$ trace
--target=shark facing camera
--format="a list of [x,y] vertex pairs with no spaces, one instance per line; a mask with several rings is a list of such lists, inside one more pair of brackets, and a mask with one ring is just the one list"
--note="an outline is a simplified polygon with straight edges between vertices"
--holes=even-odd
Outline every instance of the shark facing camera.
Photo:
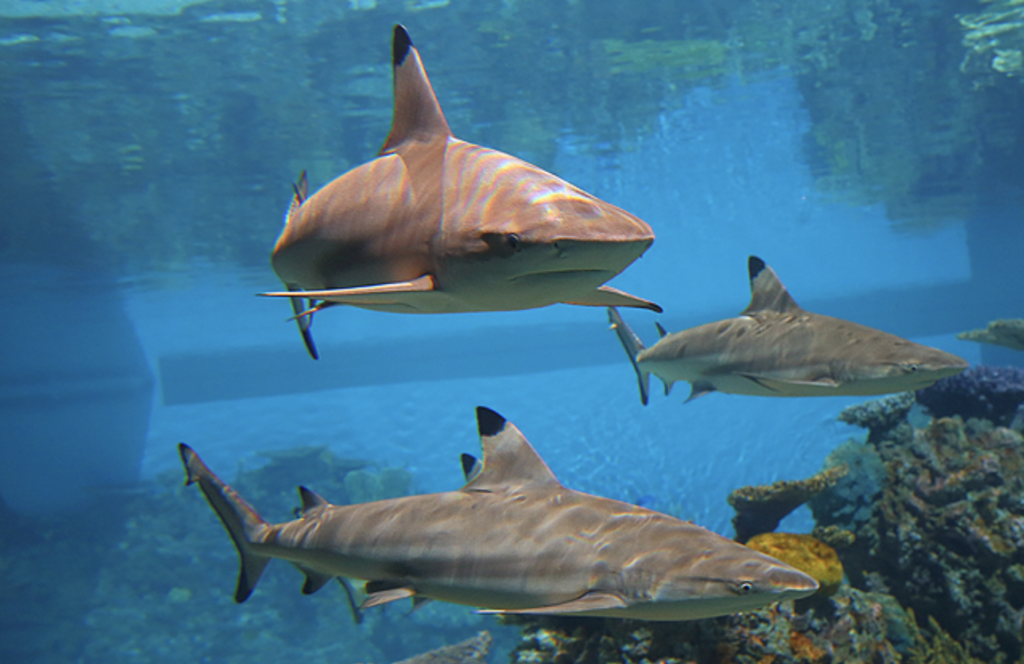
[[484,459],[462,455],[466,484],[458,491],[405,497],[352,505],[332,505],[309,489],[301,487],[302,511],[296,520],[272,525],[218,478],[186,444],[179,445],[189,484],[197,483],[237,546],[241,564],[235,599],[240,603],[249,597],[272,557],[291,562],[306,575],[303,593],[313,593],[337,576],[364,580],[367,597],[360,610],[410,597],[416,603],[432,599],[478,607],[484,612],[610,617],[662,621],[698,619],[755,609],[777,601],[807,597],[820,588],[813,577],[789,565],[689,522],[635,505],[574,491],[562,485],[521,432],[497,413],[481,406],[476,412]]
[[288,291],[263,293],[264,297],[289,297],[309,355],[319,357],[309,329],[314,313],[340,304],[396,313],[445,313],[522,310],[556,304],[638,307],[660,312],[660,306],[603,284],[640,257],[655,239],[649,224],[533,165],[509,155],[454,138],[419,57],[404,26],[393,28],[394,114],[392,128],[377,158],[339,177],[308,198],[305,172],[300,177],[270,262]]

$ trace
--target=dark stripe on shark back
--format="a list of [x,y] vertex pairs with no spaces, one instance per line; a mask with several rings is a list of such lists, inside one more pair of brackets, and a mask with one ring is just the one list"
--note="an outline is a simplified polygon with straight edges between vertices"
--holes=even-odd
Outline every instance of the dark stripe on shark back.
[[397,67],[403,63],[413,45],[410,37],[406,29],[400,24],[396,24],[393,33],[393,66]]
[[506,421],[504,417],[492,410],[483,406],[479,406],[476,410],[478,425],[478,432],[481,437],[488,437],[496,435],[505,427]]

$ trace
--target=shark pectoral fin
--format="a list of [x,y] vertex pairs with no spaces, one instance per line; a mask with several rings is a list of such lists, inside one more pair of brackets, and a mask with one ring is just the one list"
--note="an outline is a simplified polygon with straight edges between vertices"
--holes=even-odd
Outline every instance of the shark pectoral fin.
[[692,383],[691,393],[683,403],[688,403],[700,397],[715,391],[717,390],[712,383],[705,381],[698,381]]
[[367,597],[359,608],[363,610],[373,607],[383,605],[395,601],[415,596],[416,592],[413,588],[407,587],[390,587],[377,591],[371,591],[374,582],[367,582]]
[[604,285],[587,294],[582,298],[576,298],[571,301],[565,301],[564,303],[573,305],[614,307],[618,306],[649,309],[657,313],[662,313],[664,309],[655,303],[634,296],[609,286]]
[[331,580],[334,576],[317,572],[302,567],[298,567],[306,576],[301,592],[305,595],[312,594],[319,590]]
[[564,603],[547,606],[524,609],[494,610],[479,610],[477,613],[559,615],[563,615],[619,609],[624,609],[629,606],[620,595],[604,592],[589,592],[581,597]]
[[828,389],[835,389],[841,385],[829,376],[825,376],[812,380],[787,380],[767,377],[754,374],[745,374],[739,374],[749,380],[755,382],[765,388],[785,394],[790,387],[814,387]]
[[[302,297],[325,301],[305,312],[297,312],[298,316],[309,315],[331,304],[350,304],[357,305],[402,303],[404,295],[435,291],[435,282],[433,276],[428,274],[413,280],[374,285],[312,291],[301,291]],[[296,297],[295,291],[260,293],[265,297]]]

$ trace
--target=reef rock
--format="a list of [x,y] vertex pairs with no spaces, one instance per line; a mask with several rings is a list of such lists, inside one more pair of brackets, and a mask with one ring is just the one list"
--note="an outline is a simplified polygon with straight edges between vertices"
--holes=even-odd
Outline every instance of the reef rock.
[[1002,346],[1024,352],[1024,319],[999,319],[989,322],[986,329],[978,329],[960,333],[956,335],[957,339],[974,341]]
[[1024,369],[1007,367],[973,366],[961,374],[941,379],[931,386],[916,392],[917,401],[935,417],[940,418],[958,415],[965,420],[972,418],[984,418],[999,426],[1009,426],[1014,419],[1020,406],[1024,403]]
[[824,664],[828,663],[859,664],[949,664],[970,662],[963,650],[933,623],[922,629],[915,624],[913,613],[902,609],[893,597],[842,586],[835,595],[822,599],[818,607],[801,614],[791,601],[749,612],[714,619],[680,622],[643,622],[623,620],[524,616],[505,619],[522,627],[522,640],[512,653],[512,664],[691,664]]
[[487,656],[492,640],[489,632],[482,631],[475,636],[456,644],[442,647],[395,663],[396,664],[486,664]]
[[736,511],[733,523],[736,534],[736,541],[744,543],[756,534],[773,532],[781,520],[795,509],[834,484],[847,473],[847,469],[842,466],[836,466],[825,470],[807,479],[795,481],[780,481],[767,485],[741,487],[728,495],[728,502]]
[[811,505],[819,527],[833,525],[854,530],[856,541],[839,554],[852,585],[863,588],[885,589],[924,621],[932,618],[976,658],[995,663],[1019,662],[1022,654],[1022,620],[1024,601],[1024,438],[1014,430],[975,421],[968,427],[959,417],[937,419],[902,442],[886,439],[865,447],[864,456],[877,456],[886,469],[876,496],[869,502],[847,492],[850,487],[834,486]]

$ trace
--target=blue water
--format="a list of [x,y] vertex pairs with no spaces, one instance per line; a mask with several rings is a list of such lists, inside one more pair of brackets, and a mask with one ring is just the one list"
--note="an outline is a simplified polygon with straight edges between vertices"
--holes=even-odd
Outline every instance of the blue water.
[[[0,162],[16,203],[4,217],[2,418],[0,495],[17,534],[71,517],[87,531],[109,497],[166,491],[167,478],[181,471],[175,443],[188,442],[226,479],[267,462],[266,452],[310,445],[411,473],[415,493],[460,487],[459,453],[479,451],[472,408],[487,405],[517,424],[563,482],[572,488],[664,510],[730,536],[730,490],[816,473],[833,447],[862,432],[835,421],[839,410],[862,399],[769,399],[713,394],[683,406],[687,385],[641,406],[634,375],[601,309],[563,306],[513,313],[413,317],[337,307],[318,315],[314,329],[324,360],[308,359],[284,303],[252,296],[279,287],[268,257],[290,192],[288,176],[309,167],[313,188],[373,155],[386,132],[391,100],[386,81],[390,23],[408,24],[456,135],[535,160],[584,189],[637,214],[656,230],[655,245],[610,285],[660,303],[667,313],[623,312],[642,337],[653,342],[655,319],[672,330],[736,314],[748,304],[747,255],[764,257],[804,307],[879,327],[982,363],[988,350],[953,336],[995,318],[1021,316],[1019,287],[1022,215],[1019,173],[987,181],[981,174],[950,212],[913,225],[873,186],[822,186],[821,164],[807,145],[820,128],[808,106],[804,62],[762,63],[663,86],[655,106],[616,115],[630,95],[565,94],[544,74],[551,95],[526,88],[529,78],[494,76],[487,62],[461,62],[454,54],[463,38],[500,63],[505,46],[524,57],[522,39],[501,24],[529,8],[511,3],[475,14],[459,3],[348,3],[348,7],[281,3],[213,3],[121,14],[97,2],[95,12],[59,3],[12,3],[0,23],[0,52],[10,149]],[[390,651],[379,642],[404,624],[397,610],[355,629],[336,587],[302,599],[297,574],[265,582],[247,605],[232,606],[234,552],[212,514],[198,509],[192,527],[220,543],[161,573],[195,595],[129,593],[102,554],[85,573],[78,604],[65,607],[18,575],[30,567],[21,548],[1,549],[0,638],[29,632],[32,646],[8,651],[24,661],[177,661],[194,615],[220,616],[191,642],[189,654],[228,661],[211,643],[255,629],[253,646],[273,662],[295,653],[274,606],[302,606],[304,626],[337,631],[338,649],[317,645],[315,661],[383,661],[441,644],[413,639]],[[428,607],[405,620],[445,643],[496,625],[463,609]],[[555,49],[572,36],[562,22],[580,9],[553,4],[528,34]],[[252,51],[263,40],[293,42],[306,69],[291,78]],[[90,546],[115,551],[148,523],[108,522]],[[70,651],[46,653],[47,637],[85,625],[93,630]],[[246,57],[256,63],[251,79],[209,84],[206,69],[243,68]],[[195,569],[214,562],[226,570],[218,588],[202,588]],[[610,20],[600,38],[659,38]],[[546,117],[521,98],[565,97],[564,107]],[[720,22],[687,15],[689,36],[715,35]],[[548,132],[543,141],[516,129],[515,108]],[[936,169],[936,188],[916,195],[944,206],[947,183]],[[620,119],[595,127],[576,120],[597,108]],[[782,529],[807,532],[811,515],[798,510]],[[74,555],[72,532],[48,534]],[[638,85],[659,75],[642,70],[626,75]],[[334,114],[344,118],[344,136],[332,136]],[[95,120],[104,109],[131,123]],[[993,127],[1008,121],[999,109],[990,111]],[[277,137],[265,125],[286,118]],[[491,96],[510,99],[509,108],[490,104]],[[1022,355],[989,355],[1019,364]],[[74,217],[77,236],[60,223]],[[493,31],[509,30],[504,47]]]

